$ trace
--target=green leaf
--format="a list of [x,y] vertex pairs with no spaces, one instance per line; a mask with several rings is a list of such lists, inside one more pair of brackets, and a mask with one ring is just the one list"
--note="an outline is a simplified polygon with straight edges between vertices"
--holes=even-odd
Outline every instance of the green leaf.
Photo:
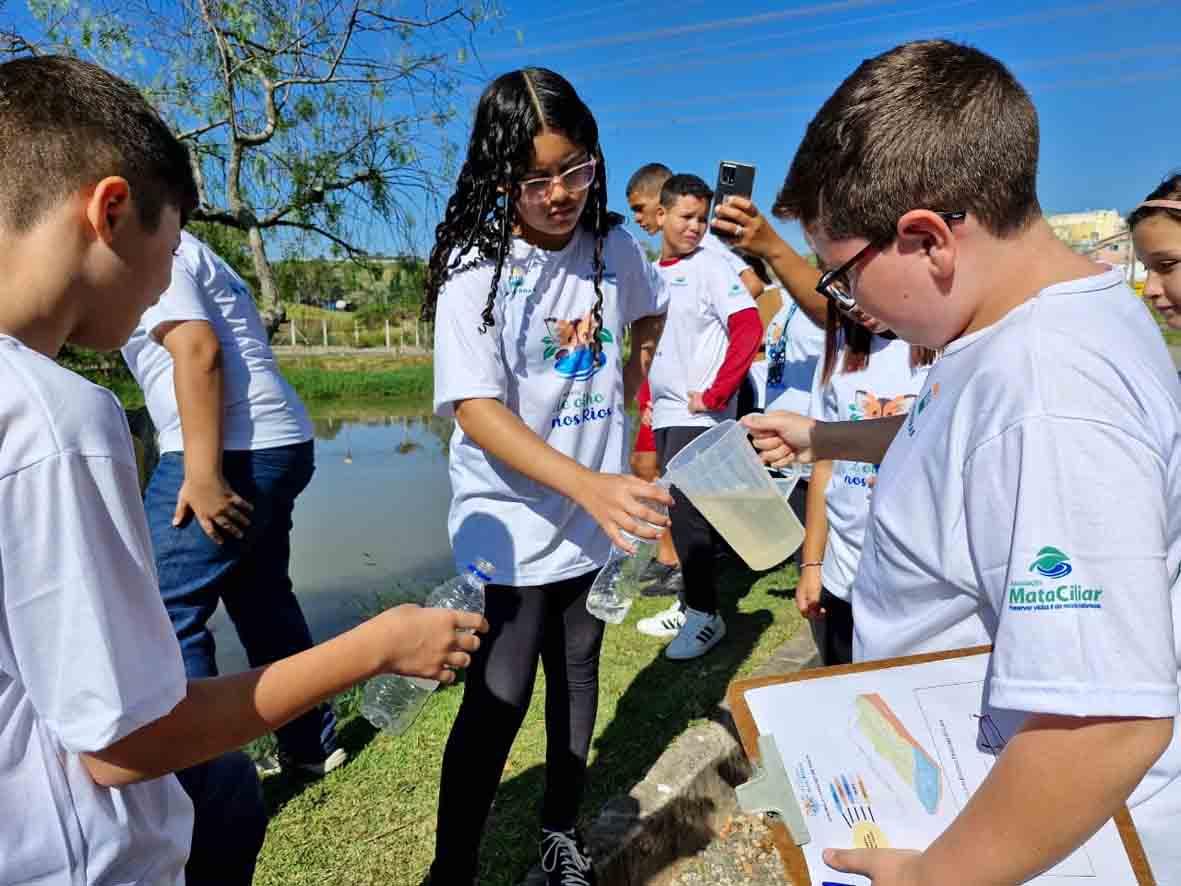
[[549,360],[554,357],[557,352],[557,348],[552,345],[548,345],[545,349],[543,353],[543,359]]
[[598,333],[598,340],[605,343],[610,343],[614,342],[614,338],[611,332],[605,328],[601,328]]

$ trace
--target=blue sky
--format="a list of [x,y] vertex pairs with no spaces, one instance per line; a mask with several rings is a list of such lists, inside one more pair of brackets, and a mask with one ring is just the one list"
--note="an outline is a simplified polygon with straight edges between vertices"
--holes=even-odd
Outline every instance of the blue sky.
[[[472,110],[483,85],[495,75],[529,64],[551,67],[572,81],[599,120],[608,168],[612,208],[626,213],[624,182],[639,165],[655,160],[714,182],[719,160],[753,162],[758,168],[754,199],[769,208],[811,115],[861,60],[906,40],[939,36],[970,42],[1004,60],[1032,93],[1041,115],[1042,139],[1039,191],[1046,213],[1112,208],[1127,212],[1168,172],[1181,167],[1181,2],[1174,0],[837,0],[586,0],[499,0],[503,16],[482,28],[463,71],[468,82],[456,100],[459,115],[449,132],[456,145],[466,146]],[[426,213],[412,249],[428,251],[437,215]],[[22,0],[9,0],[4,13],[20,26],[30,26]],[[377,224],[369,248],[379,251],[401,250]],[[796,247],[804,245],[796,225],[779,226]],[[420,6],[418,0],[405,0],[407,14]],[[430,0],[436,12],[446,0]]]
[[[1134,206],[1168,171],[1181,166],[1181,54],[1176,46],[1181,27],[1181,4],[1174,0],[1068,3],[1057,0],[739,0],[611,0],[556,4],[542,0],[505,0],[504,16],[493,31],[476,40],[484,79],[530,63],[550,67],[569,78],[597,116],[602,131],[613,209],[626,211],[624,184],[635,167],[654,160],[713,181],[722,158],[756,164],[755,202],[768,208],[810,119],[826,97],[860,61],[905,40],[939,36],[966,41],[1004,60],[1031,92],[1041,116],[1042,142],[1039,191],[1047,213]],[[455,135],[462,144],[478,88],[473,86]],[[798,246],[802,241],[794,225],[780,228]]]

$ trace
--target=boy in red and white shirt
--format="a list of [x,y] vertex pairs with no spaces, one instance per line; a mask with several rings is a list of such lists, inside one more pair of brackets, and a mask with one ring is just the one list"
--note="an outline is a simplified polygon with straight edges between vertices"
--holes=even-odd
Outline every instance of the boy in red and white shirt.
[[[665,329],[651,367],[652,412],[662,472],[679,450],[717,423],[735,417],[736,394],[751,365],[763,332],[755,303],[733,269],[715,253],[700,246],[707,229],[712,192],[703,180],[694,175],[674,175],[663,185],[658,216],[663,236],[660,270],[668,288],[670,301]],[[715,533],[709,523],[678,490],[674,490],[671,533],[684,576],[684,597],[671,609],[637,625],[646,634],[676,637],[665,652],[668,659],[693,659],[706,653],[722,639],[726,629],[719,612],[714,570]]]

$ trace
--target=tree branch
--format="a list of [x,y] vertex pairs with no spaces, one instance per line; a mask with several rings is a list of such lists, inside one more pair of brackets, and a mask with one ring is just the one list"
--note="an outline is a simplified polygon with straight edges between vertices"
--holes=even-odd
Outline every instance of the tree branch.
[[417,20],[387,15],[371,9],[359,10],[363,13],[388,25],[416,28],[430,28],[446,22],[457,17],[461,17],[470,24],[474,24],[472,18],[466,13],[462,7],[458,7],[448,13],[433,19]]
[[357,184],[374,181],[381,176],[378,170],[370,168],[346,178],[325,183],[301,190],[298,194],[298,199],[294,200],[285,207],[272,213],[259,221],[258,225],[261,229],[279,225],[291,212],[303,207],[323,203],[327,193],[348,189]]
[[222,209],[209,209],[202,207],[197,207],[190,216],[190,221],[208,222],[220,224],[240,230],[246,230],[248,226],[237,215]]
[[315,224],[286,220],[282,220],[275,223],[272,227],[284,227],[297,229],[316,234],[327,239],[345,250],[351,258],[363,258],[369,255],[365,251],[356,247],[342,238]]
[[177,133],[176,138],[182,141],[195,139],[201,135],[221,127],[231,125],[228,117],[223,119],[197,127],[192,129]]
[[278,81],[275,85],[275,89],[284,88],[297,84],[306,85],[322,85],[333,82],[338,68],[349,46],[358,22],[359,6],[354,3],[352,10],[338,49],[330,64],[328,73],[321,77],[311,77],[289,78]]

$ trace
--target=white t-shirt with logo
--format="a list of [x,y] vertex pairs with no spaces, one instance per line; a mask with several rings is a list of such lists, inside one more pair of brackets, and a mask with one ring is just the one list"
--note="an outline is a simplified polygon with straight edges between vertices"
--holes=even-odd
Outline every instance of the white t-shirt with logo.
[[[837,370],[826,384],[821,384],[823,360],[816,366],[810,414],[823,421],[859,421],[906,413],[917,398],[929,371],[927,366],[911,367],[911,345],[899,339],[872,336],[868,366],[855,372],[844,372],[844,350],[839,352]],[[876,468],[873,464],[839,460],[833,462],[832,474],[825,493],[829,531],[822,569],[822,585],[840,599],[848,601],[861,556]],[[838,340],[838,347],[843,348],[844,340]]]
[[[881,465],[861,567],[854,586],[855,658],[865,660],[995,642],[988,701],[997,708],[1081,717],[1174,717],[1178,714],[1181,625],[1181,384],[1155,323],[1117,270],[1051,287],[986,329],[952,343],[941,357]],[[1181,885],[1181,741],[1174,742],[1135,791],[1129,804],[1159,884]]]
[[148,310],[121,353],[145,395],[146,404],[159,435],[161,452],[182,452],[184,447],[174,384],[172,356],[151,334],[164,323],[202,321],[210,323],[221,347],[224,398],[223,450],[259,450],[300,443],[313,438],[313,426],[295,391],[282,376],[257,309],[245,282],[203,242],[185,232],[173,265],[171,285],[157,304]]
[[689,391],[704,393],[713,383],[724,361],[729,343],[728,318],[743,310],[758,308],[739,278],[715,252],[700,248],[670,265],[657,267],[668,288],[669,308],[664,330],[650,369],[649,379],[653,398],[653,427],[710,427],[735,415],[737,398],[733,396],[722,411],[692,414],[688,408]]
[[[819,326],[790,298],[770,322],[765,334],[765,388],[760,399],[760,405],[767,410],[789,411],[805,415],[810,414],[814,378],[825,349],[825,329]],[[775,363],[782,363],[782,371],[778,378],[773,378]]]
[[752,269],[750,265],[737,253],[715,234],[711,231],[707,230],[700,243],[701,248],[720,256],[734,273],[739,276],[743,273]]
[[132,443],[123,413],[114,396],[8,337],[0,336],[0,543],[0,808],[5,812],[0,834],[0,884],[181,884],[194,821],[192,805],[174,775],[117,788],[100,788],[86,772],[80,754],[100,751],[170,712],[186,696],[187,684],[177,641],[160,598]]
[[[594,324],[593,235],[579,228],[565,249],[549,252],[515,238],[504,268],[494,310],[496,323],[485,333],[479,332],[494,270],[491,262],[480,261],[451,278],[440,293],[436,322],[434,406],[439,415],[450,416],[457,401],[476,398],[499,399],[548,445],[595,471],[622,473],[628,441],[620,351],[626,326],[643,317],[664,314],[668,303],[663,285],[636,241],[622,229],[612,229],[604,243],[603,318],[601,329]],[[448,525],[457,568],[485,557],[497,568],[496,582],[520,587],[541,585],[585,574],[604,564],[611,543],[590,515],[568,498],[516,472],[478,446],[457,424],[451,442],[450,474],[453,496]],[[590,345],[596,337],[601,347],[597,355]]]

